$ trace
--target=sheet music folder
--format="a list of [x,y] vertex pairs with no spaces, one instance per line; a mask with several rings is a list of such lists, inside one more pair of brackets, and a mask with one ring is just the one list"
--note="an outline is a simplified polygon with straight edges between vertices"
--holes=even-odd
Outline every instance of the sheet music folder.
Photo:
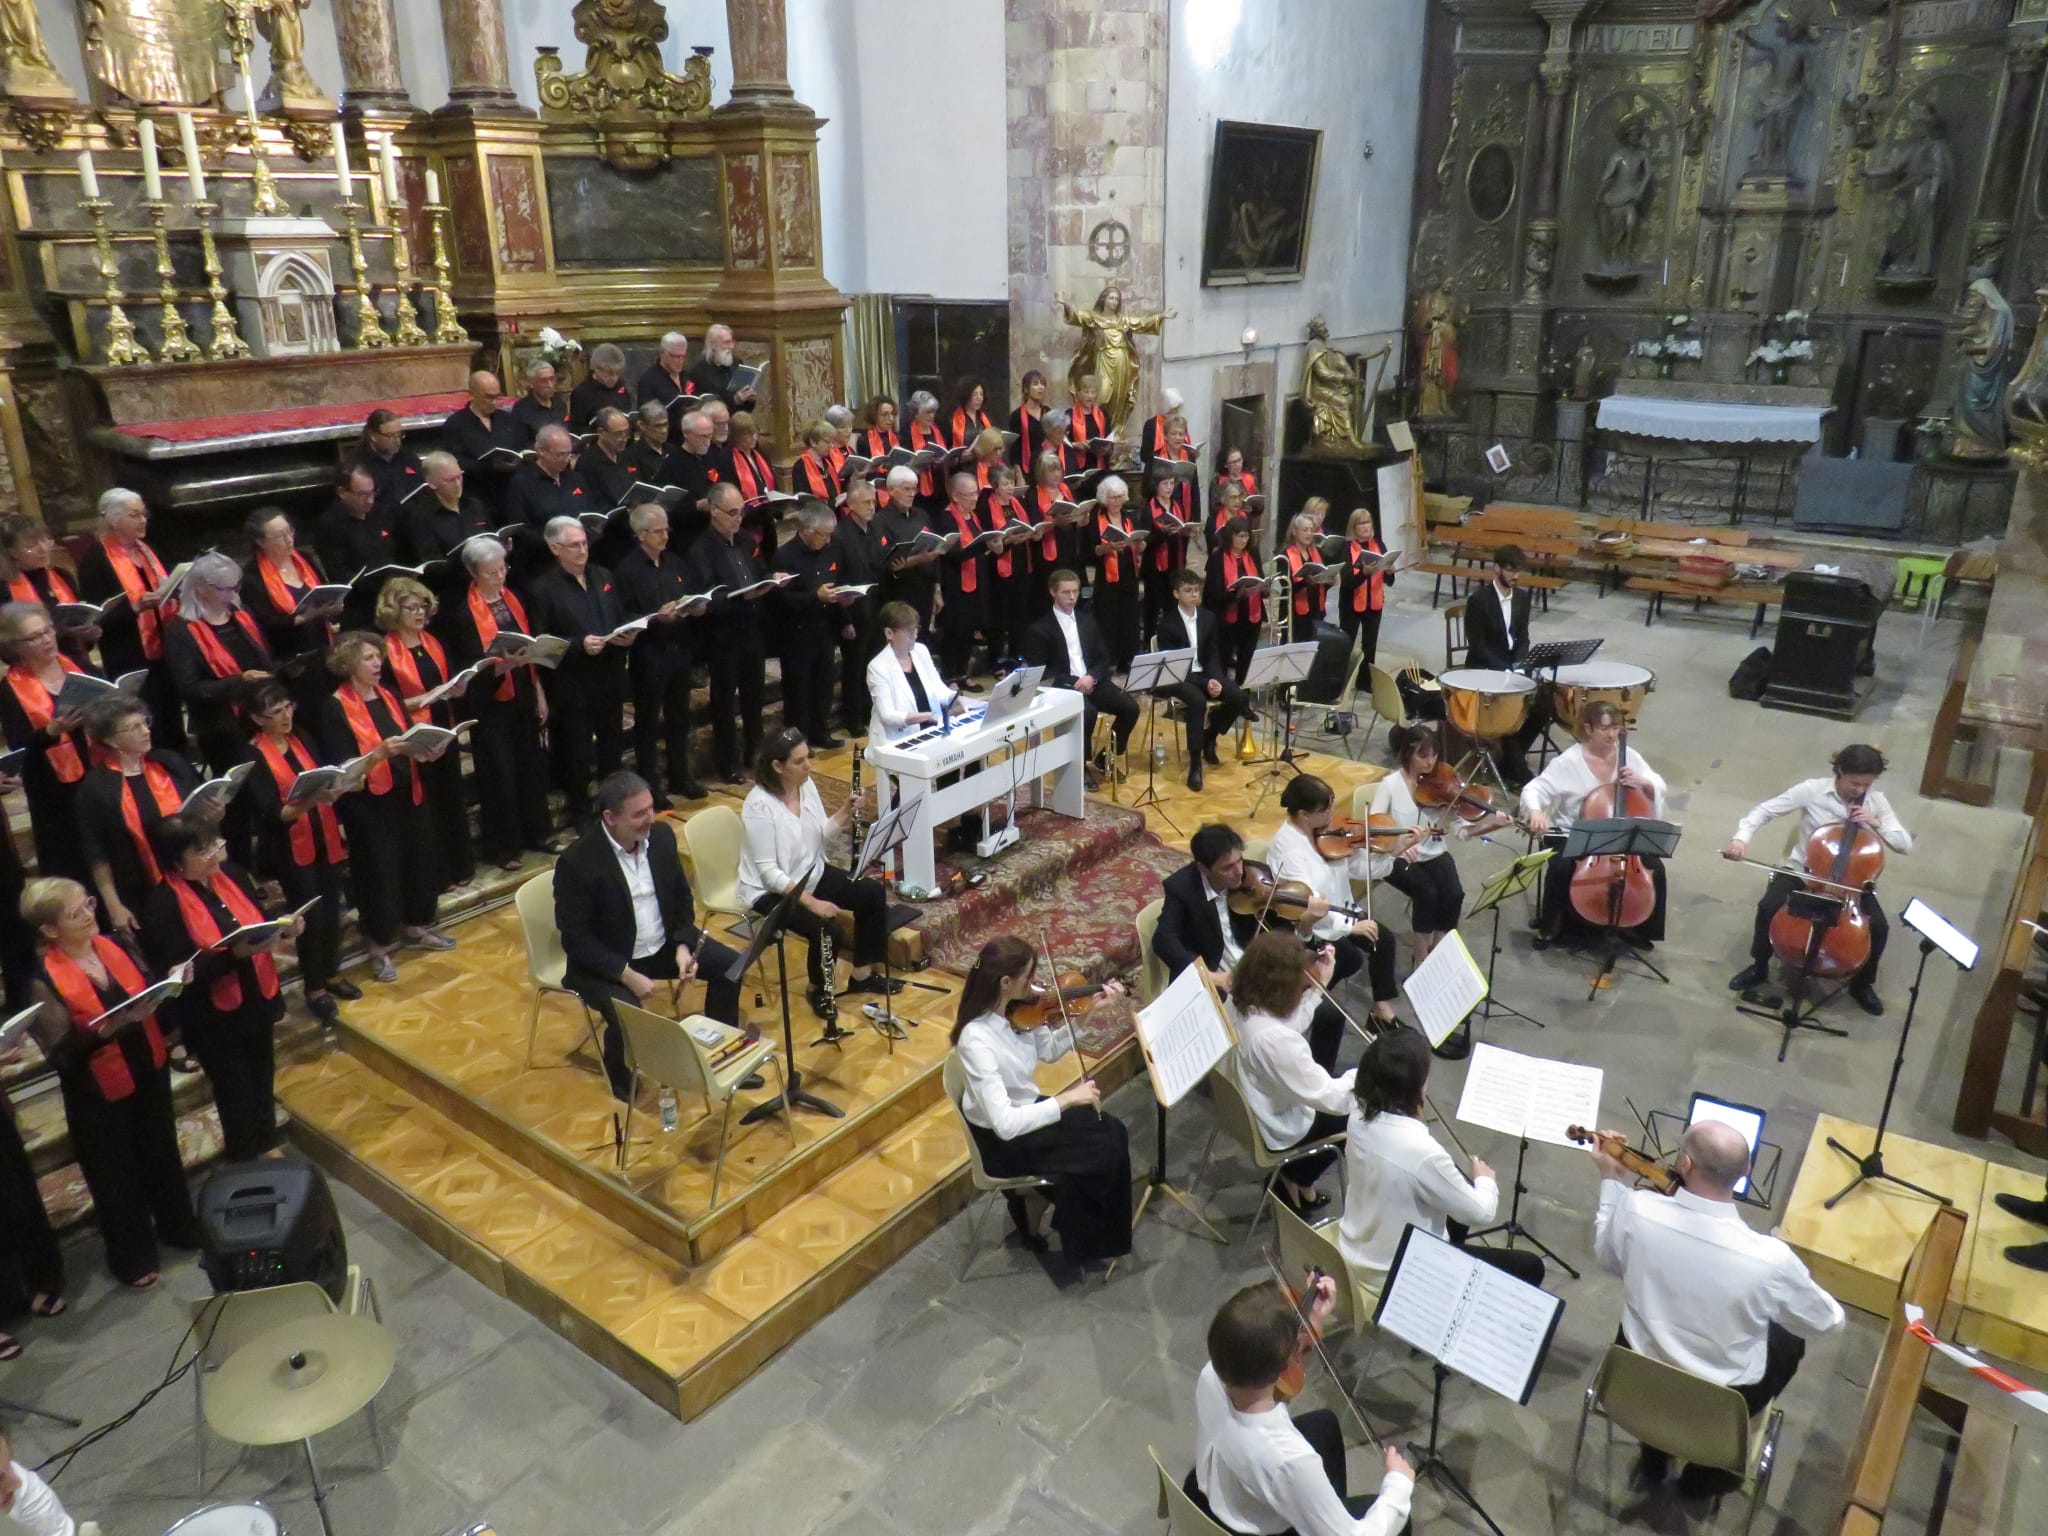
[[1561,1319],[1564,1300],[1493,1267],[1467,1251],[1410,1225],[1404,1232],[1374,1315],[1376,1324],[1461,1375],[1523,1406],[1530,1401],[1536,1378]]
[[1236,1031],[1203,967],[1190,962],[1151,1003],[1137,1010],[1133,1022],[1157,1101],[1167,1108],[1178,1102],[1219,1063],[1237,1043]]

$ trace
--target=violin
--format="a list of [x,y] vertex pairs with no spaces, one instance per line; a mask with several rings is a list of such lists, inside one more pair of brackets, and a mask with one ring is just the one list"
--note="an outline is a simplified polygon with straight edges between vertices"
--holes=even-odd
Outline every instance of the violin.
[[[1582,920],[1594,927],[1632,928],[1648,920],[1655,913],[1655,881],[1641,855],[1585,855],[1575,866],[1569,887],[1571,904]],[[1620,781],[1626,764],[1628,734],[1625,724],[1618,742],[1613,781],[1596,787],[1585,799],[1580,814],[1582,820],[1653,817],[1655,801],[1648,790]]]
[[1320,1351],[1320,1330],[1310,1317],[1309,1305],[1326,1273],[1312,1265],[1306,1273],[1304,1286],[1297,1288],[1281,1280],[1283,1292],[1300,1319],[1300,1330],[1292,1356],[1274,1386],[1274,1397],[1284,1404],[1299,1396],[1305,1387],[1307,1357],[1311,1350]]
[[1104,992],[1107,983],[1092,983],[1077,970],[1059,973],[1051,987],[1034,982],[1029,993],[1007,1005],[1006,1016],[1013,1027],[1021,1031],[1039,1028],[1070,1014],[1085,1012],[1094,999]]
[[[1275,880],[1269,867],[1259,862],[1246,860],[1243,881],[1228,897],[1229,908],[1234,913],[1264,917],[1269,914],[1285,922],[1298,923],[1306,919],[1308,907],[1318,894],[1299,880]],[[1369,913],[1361,908],[1330,903],[1328,911],[1353,921],[1369,918]]]
[[1452,808],[1459,820],[1469,823],[1481,821],[1492,815],[1504,815],[1511,823],[1525,831],[1529,830],[1525,822],[1497,802],[1492,788],[1475,782],[1460,773],[1448,763],[1440,760],[1435,767],[1415,781],[1412,793],[1418,807],[1426,809]]
[[[1822,979],[1855,975],[1868,960],[1872,945],[1869,923],[1858,897],[1863,888],[1875,882],[1884,867],[1885,843],[1873,828],[1846,821],[1819,827],[1805,845],[1803,861],[1809,876],[1804,889],[1828,896],[1840,903],[1839,911],[1826,926],[1793,915],[1787,905],[1773,917],[1769,935],[1773,952],[1789,969]],[[1861,796],[1852,805],[1863,805]]]
[[1578,1125],[1570,1125],[1566,1131],[1567,1139],[1574,1143],[1596,1147],[1650,1187],[1666,1195],[1673,1194],[1683,1186],[1683,1180],[1676,1168],[1656,1161],[1631,1147],[1624,1138],[1615,1133],[1590,1130]]
[[1364,823],[1348,817],[1334,817],[1328,827],[1315,834],[1314,843],[1318,852],[1328,859],[1340,861],[1363,846],[1381,853],[1393,853],[1401,840],[1415,834],[1431,835],[1435,829],[1424,827],[1409,827],[1398,825],[1389,813],[1372,813]]

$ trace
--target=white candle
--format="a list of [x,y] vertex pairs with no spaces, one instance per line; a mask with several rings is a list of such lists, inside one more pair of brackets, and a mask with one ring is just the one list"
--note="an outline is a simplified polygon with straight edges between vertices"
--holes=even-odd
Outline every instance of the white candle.
[[151,201],[162,201],[163,197],[155,122],[153,118],[143,116],[138,122],[146,198]]
[[348,154],[345,123],[338,119],[331,126],[332,149],[335,166],[336,185],[344,201],[352,198],[352,181]]
[[394,135],[387,133],[382,138],[382,158],[381,167],[384,194],[388,212],[396,209],[398,205],[398,162]]
[[90,149],[83,149],[78,153],[77,160],[79,177],[85,198],[89,200],[100,200],[100,190],[92,155]]
[[440,205],[440,188],[437,174],[432,168],[428,168],[425,172],[426,201],[430,205]]
[[257,115],[257,103],[252,78],[245,66],[240,72],[239,79],[244,95],[247,114],[252,118]]
[[192,201],[198,202],[206,200],[207,190],[194,119],[191,113],[182,110],[178,114],[180,143],[186,162],[188,183]]

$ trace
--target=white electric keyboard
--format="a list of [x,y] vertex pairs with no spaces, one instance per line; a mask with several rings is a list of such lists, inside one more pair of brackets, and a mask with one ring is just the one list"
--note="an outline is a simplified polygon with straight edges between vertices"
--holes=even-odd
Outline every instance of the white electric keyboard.
[[981,706],[972,707],[947,730],[932,727],[891,744],[870,743],[863,758],[875,776],[879,815],[901,802],[918,805],[906,827],[902,874],[905,885],[930,891],[938,885],[933,833],[937,826],[1015,792],[1020,802],[1079,818],[1084,814],[1084,703],[1078,691],[1042,687],[1023,711],[990,722]]

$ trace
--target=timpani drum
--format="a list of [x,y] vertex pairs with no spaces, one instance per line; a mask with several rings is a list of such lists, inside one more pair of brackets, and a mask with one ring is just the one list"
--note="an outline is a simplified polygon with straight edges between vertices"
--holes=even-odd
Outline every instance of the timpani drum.
[[282,1528],[267,1508],[259,1503],[210,1504],[180,1519],[165,1531],[164,1536],[280,1536]]
[[1445,671],[1437,677],[1445,703],[1447,723],[1469,738],[1493,740],[1511,736],[1524,725],[1537,684],[1532,678],[1513,672],[1470,668]]
[[1634,729],[1641,706],[1654,685],[1654,674],[1649,669],[1625,662],[1593,661],[1557,668],[1550,687],[1554,717],[1569,729],[1577,730],[1585,706],[1600,700],[1619,707],[1628,727]]

